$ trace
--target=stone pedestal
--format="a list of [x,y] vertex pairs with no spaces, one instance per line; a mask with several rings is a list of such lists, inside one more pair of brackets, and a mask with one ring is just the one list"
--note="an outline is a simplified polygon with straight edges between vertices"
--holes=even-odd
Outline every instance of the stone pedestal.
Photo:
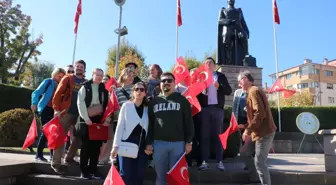
[[336,172],[336,129],[333,129],[329,130],[320,130],[318,133],[318,134],[323,135],[324,144],[325,168],[326,172]]
[[254,84],[257,86],[262,87],[262,68],[255,67],[239,66],[226,65],[222,65],[218,71],[224,73],[227,78],[230,85],[232,89],[232,93],[230,96],[226,96],[225,99],[225,105],[230,106],[232,105],[233,97],[235,90],[239,89],[238,88],[238,83],[237,79],[238,75],[241,71],[245,71],[247,70],[251,72],[254,79]]

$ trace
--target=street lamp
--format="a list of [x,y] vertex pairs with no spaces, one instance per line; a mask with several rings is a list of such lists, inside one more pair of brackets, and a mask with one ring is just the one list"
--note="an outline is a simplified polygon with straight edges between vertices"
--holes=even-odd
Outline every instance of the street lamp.
[[118,39],[116,55],[115,73],[116,80],[118,78],[118,74],[119,58],[119,53],[120,41],[120,37],[128,34],[128,30],[125,25],[123,28],[121,27],[122,13],[122,6],[125,4],[126,0],[114,0],[116,5],[118,5],[120,9],[119,20],[119,24],[118,29],[114,30],[116,31],[114,32],[118,34]]

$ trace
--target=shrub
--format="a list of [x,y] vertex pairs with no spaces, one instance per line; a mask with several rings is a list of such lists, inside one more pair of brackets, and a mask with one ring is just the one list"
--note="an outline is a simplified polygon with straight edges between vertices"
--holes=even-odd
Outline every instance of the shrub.
[[9,147],[20,147],[22,146],[28,132],[31,123],[33,119],[33,115],[31,111],[30,110],[20,109],[14,109],[1,113],[0,114],[0,146]]
[[8,85],[0,84],[0,113],[9,110],[17,108],[29,109],[30,108],[31,100],[31,95],[33,91],[32,89],[25,88]]

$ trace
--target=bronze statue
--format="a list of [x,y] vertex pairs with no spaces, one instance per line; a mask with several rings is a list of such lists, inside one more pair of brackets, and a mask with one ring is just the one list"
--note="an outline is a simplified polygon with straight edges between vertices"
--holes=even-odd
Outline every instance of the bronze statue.
[[241,66],[244,65],[244,60],[248,53],[248,46],[249,30],[245,21],[242,10],[234,7],[235,0],[228,0],[228,8],[223,7],[220,11],[218,26],[218,36],[217,41],[218,39],[217,52],[217,65],[237,65]]

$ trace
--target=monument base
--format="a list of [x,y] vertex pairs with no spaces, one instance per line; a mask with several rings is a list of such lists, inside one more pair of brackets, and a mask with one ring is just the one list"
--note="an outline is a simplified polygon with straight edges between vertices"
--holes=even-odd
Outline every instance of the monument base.
[[262,87],[262,68],[254,67],[241,66],[225,65],[221,65],[218,70],[220,72],[224,73],[232,89],[232,91],[231,95],[225,97],[225,105],[228,106],[232,106],[233,98],[235,90],[239,89],[238,88],[238,83],[237,79],[238,75],[241,71],[245,71],[247,70],[251,72],[254,79],[254,84],[257,86]]

